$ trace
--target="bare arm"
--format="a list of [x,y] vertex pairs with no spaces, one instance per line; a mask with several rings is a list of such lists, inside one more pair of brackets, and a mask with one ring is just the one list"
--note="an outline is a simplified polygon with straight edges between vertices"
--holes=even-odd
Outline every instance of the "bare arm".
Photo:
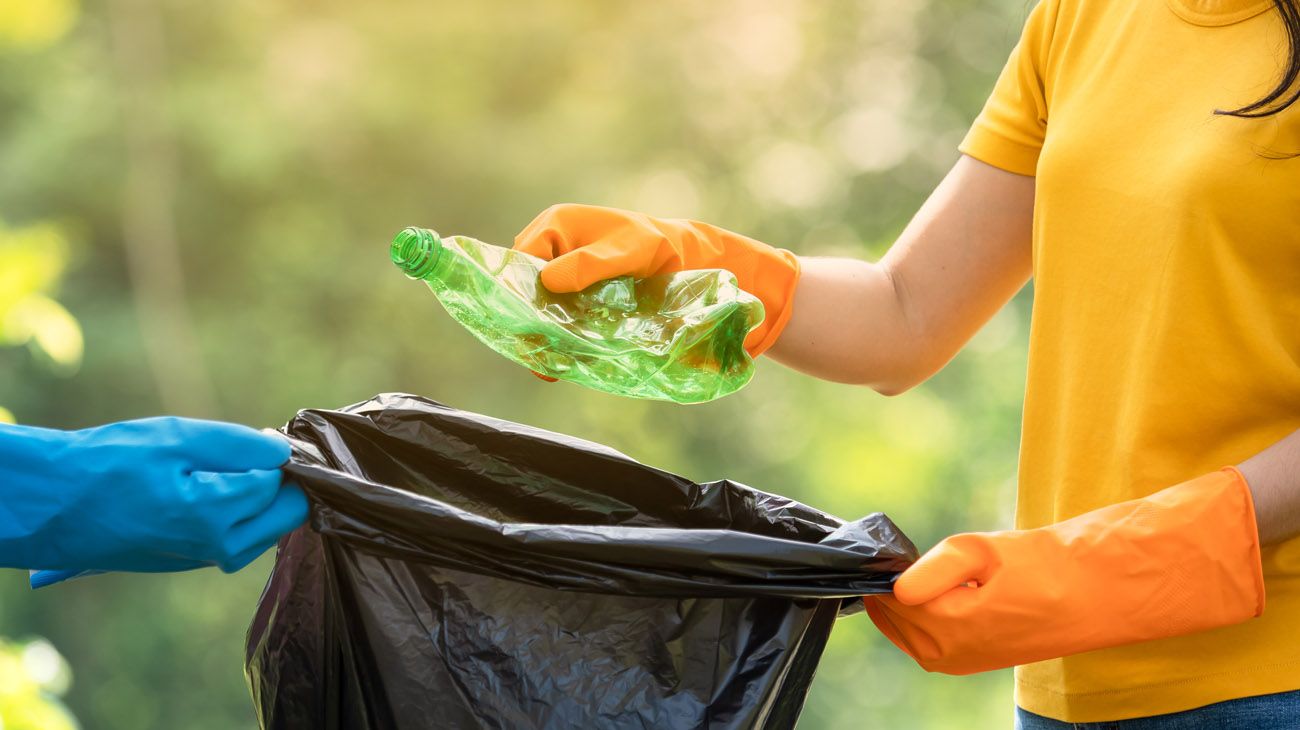
[[803,273],[794,301],[793,315],[777,343],[767,354],[791,368],[826,380],[867,385],[886,395],[897,394],[927,379],[945,365],[976,332],[1025,284],[1031,273],[1031,235],[1035,179],[1004,171],[963,155],[880,262],[806,257],[801,259]]
[[1277,543],[1300,534],[1300,431],[1297,431],[1240,464],[1238,468],[1251,488],[1261,543],[1265,545]]

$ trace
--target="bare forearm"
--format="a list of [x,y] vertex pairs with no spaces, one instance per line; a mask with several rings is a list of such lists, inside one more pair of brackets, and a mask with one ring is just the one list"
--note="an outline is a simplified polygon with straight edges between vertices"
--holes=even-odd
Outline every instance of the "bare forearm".
[[801,259],[802,277],[794,302],[794,315],[777,343],[767,354],[780,362],[802,372],[831,381],[867,385],[889,395],[907,388],[923,368],[923,340],[913,329],[891,275],[885,265],[852,259],[806,257]]
[[792,318],[769,355],[790,367],[827,380],[868,385],[886,394],[901,392],[929,377],[951,359],[976,331],[1023,286],[1031,271],[1031,230],[1034,190],[1034,179],[1005,172],[963,157],[931,196],[884,258],[878,263],[841,259],[802,258],[803,273],[794,301]]
[[1262,544],[1276,543],[1300,534],[1300,431],[1296,431],[1258,454],[1241,463],[1238,468],[1250,486],[1255,506],[1256,518]]

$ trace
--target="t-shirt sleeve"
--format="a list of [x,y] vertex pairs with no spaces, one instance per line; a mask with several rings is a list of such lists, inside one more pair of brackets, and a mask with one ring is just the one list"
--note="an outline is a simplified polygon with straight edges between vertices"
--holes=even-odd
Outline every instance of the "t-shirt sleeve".
[[1012,52],[987,102],[959,147],[960,151],[983,162],[1014,173],[1034,176],[1045,134],[1048,116],[1048,57],[1056,21],[1058,0],[1041,0],[1030,14],[1019,42]]

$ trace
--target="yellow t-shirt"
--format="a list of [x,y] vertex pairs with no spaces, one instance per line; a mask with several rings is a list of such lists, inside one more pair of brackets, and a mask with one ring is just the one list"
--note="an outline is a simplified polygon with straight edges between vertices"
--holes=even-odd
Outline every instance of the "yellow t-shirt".
[[[1029,529],[1152,492],[1246,458],[1300,427],[1300,159],[1269,159],[1270,153],[1300,153],[1300,104],[1275,117],[1253,120],[1212,115],[1259,99],[1279,78],[1286,47],[1284,28],[1269,0],[1043,0],[1034,11],[988,103],[960,148],[965,154],[1012,172],[1036,176],[1033,252],[1034,295],[1020,462],[1017,525]],[[1070,722],[1104,721],[1180,711],[1233,698],[1300,689],[1300,539],[1264,550],[1267,599],[1262,618],[1202,634],[1093,652],[1017,668],[1017,703],[1029,711]]]

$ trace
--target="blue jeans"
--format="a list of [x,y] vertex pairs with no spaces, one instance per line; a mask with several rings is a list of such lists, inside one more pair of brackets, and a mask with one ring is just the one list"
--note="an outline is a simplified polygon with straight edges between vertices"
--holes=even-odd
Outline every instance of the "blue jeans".
[[1300,690],[1227,701],[1176,713],[1120,721],[1089,723],[1068,723],[1046,718],[1017,708],[1015,730],[1288,730],[1300,727]]

